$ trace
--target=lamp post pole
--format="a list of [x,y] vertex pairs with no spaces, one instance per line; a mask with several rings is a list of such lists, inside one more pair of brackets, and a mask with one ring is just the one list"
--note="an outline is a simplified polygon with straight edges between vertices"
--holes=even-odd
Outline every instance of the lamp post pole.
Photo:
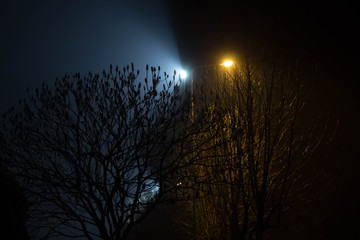
[[193,122],[194,120],[194,71],[201,69],[207,68],[215,66],[218,66],[215,64],[210,64],[212,65],[207,65],[199,66],[192,68],[190,76],[191,84],[191,118]]
[[[192,68],[190,76],[191,83],[190,81],[191,87],[191,120],[193,124],[195,120],[194,111],[194,71],[197,70],[213,66],[216,66],[214,65],[206,65],[204,66],[200,66]],[[197,240],[197,222],[196,217],[197,219],[196,212],[196,201],[195,197],[196,193],[194,188],[193,191],[193,218],[194,236],[194,240]],[[195,140],[191,141],[194,142],[194,141]],[[193,146],[194,148],[194,143]]]

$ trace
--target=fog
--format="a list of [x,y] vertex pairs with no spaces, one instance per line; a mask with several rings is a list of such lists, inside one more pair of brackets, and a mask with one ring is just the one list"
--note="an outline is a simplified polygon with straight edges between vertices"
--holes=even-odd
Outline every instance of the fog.
[[6,30],[2,39],[0,76],[1,80],[0,92],[1,112],[17,102],[17,100],[24,97],[28,86],[33,90],[44,81],[51,85],[55,78],[79,72],[83,75],[91,71],[95,73],[101,73],[103,69],[107,70],[110,64],[117,65],[121,68],[133,62],[136,69],[140,69],[140,78],[145,78],[145,66],[161,66],[161,72],[165,71],[172,77],[174,69],[178,71],[182,68],[176,43],[169,19],[169,14],[161,0],[152,1],[130,0],[120,1],[110,0],[102,1],[98,0],[86,1],[82,0],[48,1],[44,0],[36,1],[18,1],[2,5],[2,29]]

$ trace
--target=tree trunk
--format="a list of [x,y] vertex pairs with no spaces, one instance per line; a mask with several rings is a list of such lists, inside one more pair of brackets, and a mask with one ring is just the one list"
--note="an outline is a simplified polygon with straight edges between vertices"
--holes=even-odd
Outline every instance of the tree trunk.
[[230,239],[233,240],[239,240],[240,238],[240,234],[239,223],[237,211],[235,210],[236,211],[232,211],[230,222],[230,230],[231,234]]
[[257,208],[256,225],[255,230],[256,240],[261,240],[263,239],[263,235],[265,231],[264,217],[265,211],[264,209],[265,199],[264,193],[261,191],[259,191],[257,195],[257,202],[256,200]]

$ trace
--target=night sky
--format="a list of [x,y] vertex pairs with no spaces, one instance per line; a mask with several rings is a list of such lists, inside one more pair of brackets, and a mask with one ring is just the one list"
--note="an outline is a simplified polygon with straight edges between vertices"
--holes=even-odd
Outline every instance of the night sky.
[[[314,168],[325,169],[337,185],[326,201],[316,202],[318,208],[324,206],[323,210],[314,210],[314,214],[327,211],[327,216],[315,227],[309,227],[308,237],[315,235],[315,239],[341,239],[344,232],[351,238],[355,233],[355,228],[359,223],[359,177],[360,161],[358,152],[359,140],[359,101],[360,87],[358,70],[359,62],[359,15],[354,4],[349,4],[344,1],[323,4],[312,3],[258,4],[235,3],[231,1],[161,1],[121,0],[87,1],[83,0],[47,1],[43,0],[29,1],[16,0],[0,3],[2,36],[0,40],[0,111],[2,112],[25,96],[27,86],[34,90],[43,81],[50,83],[57,77],[78,72],[85,74],[90,71],[100,73],[111,64],[122,66],[133,62],[143,75],[146,65],[159,66],[170,74],[175,69],[188,69],[206,64],[217,63],[227,56],[238,56],[247,43],[273,42],[277,47],[291,48],[300,60],[317,64],[319,75],[318,82],[314,83],[313,94],[317,95],[322,108],[341,123],[333,142],[319,150],[316,155],[319,159]],[[284,230],[284,233],[277,233],[281,237],[294,232]]]
[[66,74],[72,74],[79,72],[84,75],[91,71],[95,73],[101,73],[103,69],[108,70],[110,64],[117,65],[121,68],[133,62],[143,78],[146,64],[153,66],[159,66],[171,76],[174,69],[181,70],[179,55],[168,12],[165,5],[158,1],[118,1],[114,0],[100,1],[71,0],[59,1],[33,1],[17,0],[1,4],[1,27],[3,31],[1,39],[1,88],[0,93],[1,111],[7,108],[7,105],[16,103],[18,99],[23,97],[27,86],[34,90],[44,81],[51,84],[57,76],[61,78]]

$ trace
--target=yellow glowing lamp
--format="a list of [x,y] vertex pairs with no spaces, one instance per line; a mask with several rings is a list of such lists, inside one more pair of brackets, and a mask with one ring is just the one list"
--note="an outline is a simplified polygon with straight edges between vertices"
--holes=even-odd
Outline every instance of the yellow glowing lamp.
[[222,65],[226,67],[229,67],[233,65],[233,61],[229,60],[225,61],[224,61]]

